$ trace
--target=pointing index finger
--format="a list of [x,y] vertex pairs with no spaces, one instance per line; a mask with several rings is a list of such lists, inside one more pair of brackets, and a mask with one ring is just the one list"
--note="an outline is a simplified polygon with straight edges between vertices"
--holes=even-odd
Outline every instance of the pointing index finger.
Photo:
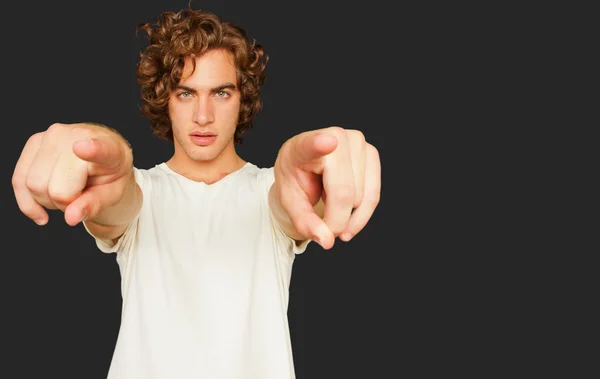
[[109,169],[113,169],[119,166],[123,161],[123,150],[121,144],[113,136],[100,136],[98,137],[90,138],[83,140],[76,141],[72,147],[74,153],[80,158],[84,160]]
[[338,141],[335,135],[320,130],[302,133],[295,141],[293,158],[296,164],[318,174],[322,173],[323,166],[320,159],[333,152],[338,145]]

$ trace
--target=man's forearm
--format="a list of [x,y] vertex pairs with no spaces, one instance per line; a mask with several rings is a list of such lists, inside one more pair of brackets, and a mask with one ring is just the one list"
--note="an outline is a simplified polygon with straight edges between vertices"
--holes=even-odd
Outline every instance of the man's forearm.
[[110,226],[127,225],[137,214],[141,208],[142,202],[142,192],[135,180],[133,171],[129,180],[122,197],[118,203],[103,210],[95,217],[92,219],[88,220],[100,225]]

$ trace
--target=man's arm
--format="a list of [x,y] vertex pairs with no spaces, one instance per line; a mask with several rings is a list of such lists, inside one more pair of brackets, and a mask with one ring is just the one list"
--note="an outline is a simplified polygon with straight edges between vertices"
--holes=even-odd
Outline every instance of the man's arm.
[[133,170],[133,163],[132,148],[128,141],[116,130],[107,126],[96,123],[90,123],[106,129],[112,134],[117,136],[121,142],[127,143],[127,149],[122,143],[121,146],[123,152],[121,162],[129,167],[131,171],[121,199],[114,205],[108,207],[102,210],[93,218],[82,220],[88,230],[95,238],[110,240],[115,244],[126,230],[131,221],[135,218],[141,209],[143,201],[143,195],[140,187],[136,182]]

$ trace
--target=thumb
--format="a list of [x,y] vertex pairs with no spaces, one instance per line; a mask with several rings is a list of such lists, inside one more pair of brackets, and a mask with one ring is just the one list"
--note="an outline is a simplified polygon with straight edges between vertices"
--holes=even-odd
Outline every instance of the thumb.
[[68,205],[64,212],[65,214],[65,220],[69,226],[74,226],[85,219],[90,219],[95,217],[105,209],[114,204],[118,203],[122,195],[122,191],[116,190],[114,185],[97,185],[86,188],[80,196]]
[[331,231],[327,225],[316,213],[313,212],[309,214],[308,213],[306,219],[309,220],[309,225],[310,235],[314,236],[313,239],[326,250],[330,249],[334,245],[335,241],[335,235]]
[[[97,168],[114,169],[118,167],[124,160],[124,154],[123,147],[119,140],[112,136],[100,136],[98,137],[90,138],[83,140],[79,140],[73,143],[72,149],[75,155],[82,159],[91,163],[94,163]],[[97,175],[100,173],[94,173]]]
[[335,236],[321,217],[318,216],[305,193],[300,189],[295,190],[287,189],[280,197],[280,201],[283,208],[292,222],[297,231],[301,234],[315,241],[325,249],[330,249],[333,245],[335,241]]

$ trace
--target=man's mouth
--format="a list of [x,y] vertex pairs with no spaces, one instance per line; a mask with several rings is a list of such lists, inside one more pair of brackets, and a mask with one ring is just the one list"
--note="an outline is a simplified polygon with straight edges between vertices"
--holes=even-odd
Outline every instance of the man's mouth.
[[215,136],[215,134],[211,132],[193,132],[189,135],[194,136],[200,136],[204,137],[209,136]]
[[217,137],[215,134],[208,132],[202,133],[204,132],[195,132],[191,134],[190,133],[190,138],[194,144],[195,144],[199,146],[207,146],[211,144],[215,141]]

